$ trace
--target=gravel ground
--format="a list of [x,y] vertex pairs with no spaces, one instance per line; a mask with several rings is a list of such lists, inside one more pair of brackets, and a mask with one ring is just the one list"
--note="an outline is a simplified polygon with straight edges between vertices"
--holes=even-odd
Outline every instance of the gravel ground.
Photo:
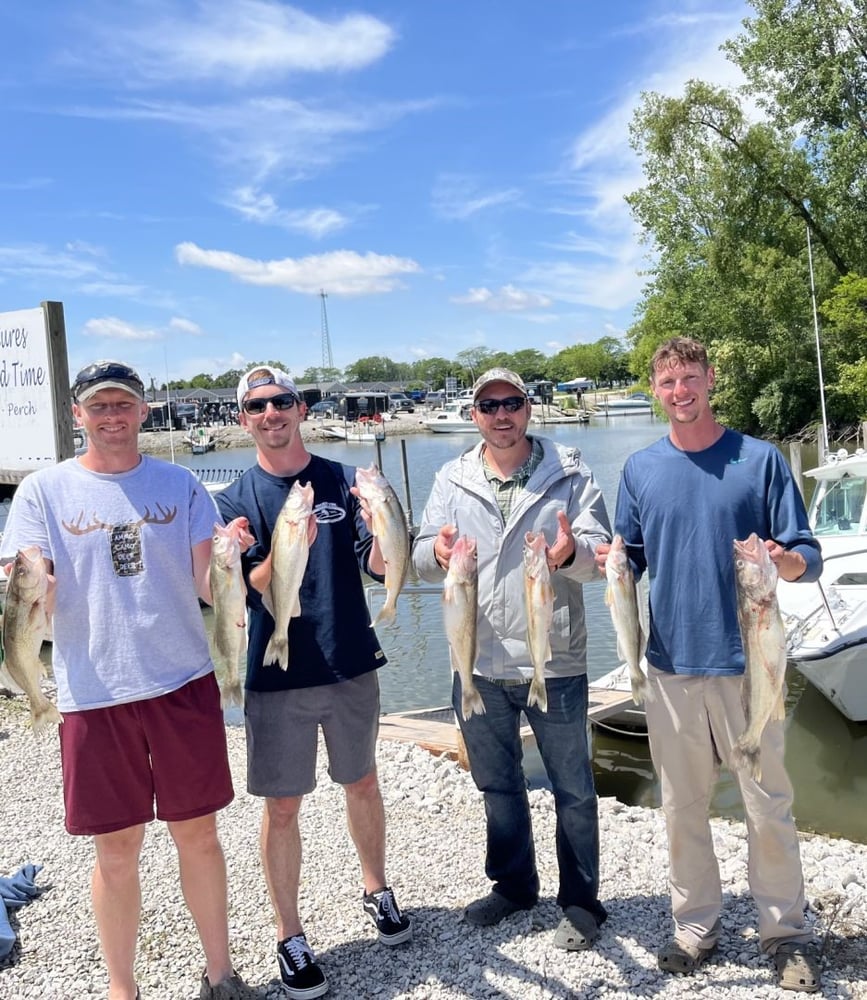
[[[671,977],[656,970],[655,951],[669,932],[665,834],[660,812],[601,800],[602,896],[610,916],[593,952],[565,953],[552,946],[557,921],[553,802],[547,790],[531,792],[543,897],[537,906],[488,929],[472,928],[461,920],[462,906],[488,890],[483,870],[484,820],[482,802],[468,775],[452,763],[409,745],[382,742],[378,753],[388,821],[389,877],[402,907],[414,916],[414,941],[390,950],[379,944],[362,910],[357,861],[345,827],[341,791],[326,778],[320,754],[320,784],[302,809],[305,853],[301,895],[304,926],[330,981],[329,996],[343,1000],[371,998],[512,998],[520,1000],[585,997],[672,997],[745,998],[790,996],[775,987],[770,962],[757,953],[754,908],[747,893],[745,829],[741,823],[714,821],[714,834],[724,885],[725,904],[721,950],[694,978]],[[34,738],[28,729],[23,699],[0,699],[0,875],[11,874],[28,861],[45,865],[36,880],[45,892],[11,917],[20,939],[0,973],[0,997],[51,1000],[105,996],[106,980],[88,900],[92,850],[89,838],[72,838],[64,832],[58,746],[54,734]],[[867,997],[867,846],[840,840],[804,836],[802,847],[811,921],[824,945],[823,995],[834,998]],[[257,854],[260,803],[244,791],[244,742],[241,728],[227,728],[237,798],[220,816],[221,837],[228,860],[231,938],[237,969],[262,997],[279,998],[273,922]],[[175,853],[162,823],[148,828],[143,855],[143,910],[137,973],[143,1000],[196,998],[203,963],[196,936],[178,887]]]

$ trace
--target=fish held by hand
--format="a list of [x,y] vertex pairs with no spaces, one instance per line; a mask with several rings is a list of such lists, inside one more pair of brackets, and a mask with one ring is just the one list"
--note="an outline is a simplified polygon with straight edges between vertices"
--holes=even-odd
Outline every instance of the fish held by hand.
[[210,582],[214,613],[213,642],[213,654],[220,691],[222,707],[240,706],[243,702],[239,673],[239,663],[246,645],[246,590],[241,567],[241,552],[237,528],[215,524],[212,542],[210,566]]
[[545,666],[552,658],[550,634],[553,623],[554,593],[547,557],[547,543],[543,533],[526,532],[523,551],[525,611],[527,622],[527,642],[530,659],[533,665],[533,676],[528,697],[528,706],[538,705],[541,711],[547,711],[547,691],[545,681]]
[[289,659],[288,631],[291,619],[301,616],[300,591],[309,556],[308,523],[313,511],[314,493],[312,485],[295,482],[290,490],[276,521],[272,535],[271,550],[271,581],[262,596],[263,604],[274,619],[274,631],[266,647],[263,663],[268,664],[276,662],[284,670],[288,669]]
[[372,464],[369,468],[357,467],[355,483],[360,497],[367,502],[371,516],[371,529],[378,542],[385,566],[386,601],[371,625],[391,623],[395,618],[397,600],[406,580],[410,564],[410,541],[406,518],[395,491],[376,465]]
[[53,723],[62,723],[62,717],[55,706],[41,690],[40,681],[44,671],[39,655],[48,626],[47,602],[48,577],[44,559],[38,546],[29,546],[17,552],[7,584],[2,633],[6,669],[14,682],[23,690],[30,704],[30,714],[33,731],[36,735]]
[[742,684],[742,701],[747,726],[732,748],[732,763],[735,768],[748,770],[755,781],[761,781],[760,743],[766,724],[771,720],[779,721],[785,718],[784,687],[787,658],[785,631],[776,596],[778,572],[763,541],[754,532],[745,540],[733,540],[738,619],[746,663]]
[[472,714],[485,714],[485,706],[480,694],[474,683],[473,672],[477,657],[478,573],[476,539],[463,535],[458,537],[452,549],[448,569],[443,588],[443,606],[445,629],[449,646],[452,669],[459,674],[461,682],[461,708],[463,719],[468,720]]
[[645,697],[646,679],[641,663],[645,652],[647,636],[642,625],[636,581],[627,553],[625,543],[620,535],[614,535],[605,564],[607,585],[605,597],[611,616],[617,640],[618,656],[626,662],[629,670],[633,700],[635,704],[641,704]]

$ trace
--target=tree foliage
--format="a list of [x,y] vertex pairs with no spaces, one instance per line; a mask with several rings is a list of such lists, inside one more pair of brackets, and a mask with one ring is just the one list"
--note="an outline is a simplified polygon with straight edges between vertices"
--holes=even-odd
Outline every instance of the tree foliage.
[[631,140],[642,161],[645,184],[626,199],[643,231],[651,258],[650,277],[630,332],[633,372],[643,372],[655,347],[670,335],[689,335],[705,342],[718,366],[717,412],[722,420],[749,432],[778,436],[791,433],[819,415],[819,394],[806,233],[811,239],[817,297],[825,303],[822,362],[836,422],[851,421],[864,413],[855,393],[842,391],[843,365],[857,365],[865,355],[863,295],[851,294],[867,272],[865,163],[867,154],[867,42],[864,0],[751,0],[756,16],[745,20],[743,33],[725,45],[726,54],[742,69],[747,83],[738,91],[720,89],[698,80],[689,81],[680,97],[645,94],[631,122]]

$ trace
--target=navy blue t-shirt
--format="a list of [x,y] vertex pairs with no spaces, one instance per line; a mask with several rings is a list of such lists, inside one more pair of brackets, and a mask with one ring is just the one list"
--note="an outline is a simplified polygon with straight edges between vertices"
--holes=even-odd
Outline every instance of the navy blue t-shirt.
[[361,572],[366,570],[373,539],[361,517],[358,499],[349,492],[356,469],[314,455],[299,475],[285,478],[271,475],[257,465],[246,471],[238,480],[216,495],[217,505],[226,522],[244,515],[257,542],[242,558],[245,578],[270,552],[273,526],[289,492],[296,481],[313,486],[318,535],[310,550],[300,592],[301,616],[291,619],[288,632],[289,665],[285,672],[277,663],[263,664],[264,652],[274,629],[274,620],[262,604],[260,593],[248,585],[248,645],[246,689],[260,691],[306,688],[340,682],[376,669],[387,662],[373,628],[365,599]]

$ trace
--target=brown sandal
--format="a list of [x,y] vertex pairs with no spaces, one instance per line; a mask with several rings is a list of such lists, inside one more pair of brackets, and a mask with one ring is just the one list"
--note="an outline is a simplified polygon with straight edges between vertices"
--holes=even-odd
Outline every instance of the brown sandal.
[[673,939],[661,949],[657,956],[658,966],[662,971],[685,975],[694,974],[697,970],[716,950],[716,944],[706,948],[701,948],[697,946],[683,943]]
[[777,974],[777,981],[780,989],[801,992],[815,992],[819,989],[820,969],[818,958],[810,946],[800,942],[785,942],[778,946],[773,956]]

